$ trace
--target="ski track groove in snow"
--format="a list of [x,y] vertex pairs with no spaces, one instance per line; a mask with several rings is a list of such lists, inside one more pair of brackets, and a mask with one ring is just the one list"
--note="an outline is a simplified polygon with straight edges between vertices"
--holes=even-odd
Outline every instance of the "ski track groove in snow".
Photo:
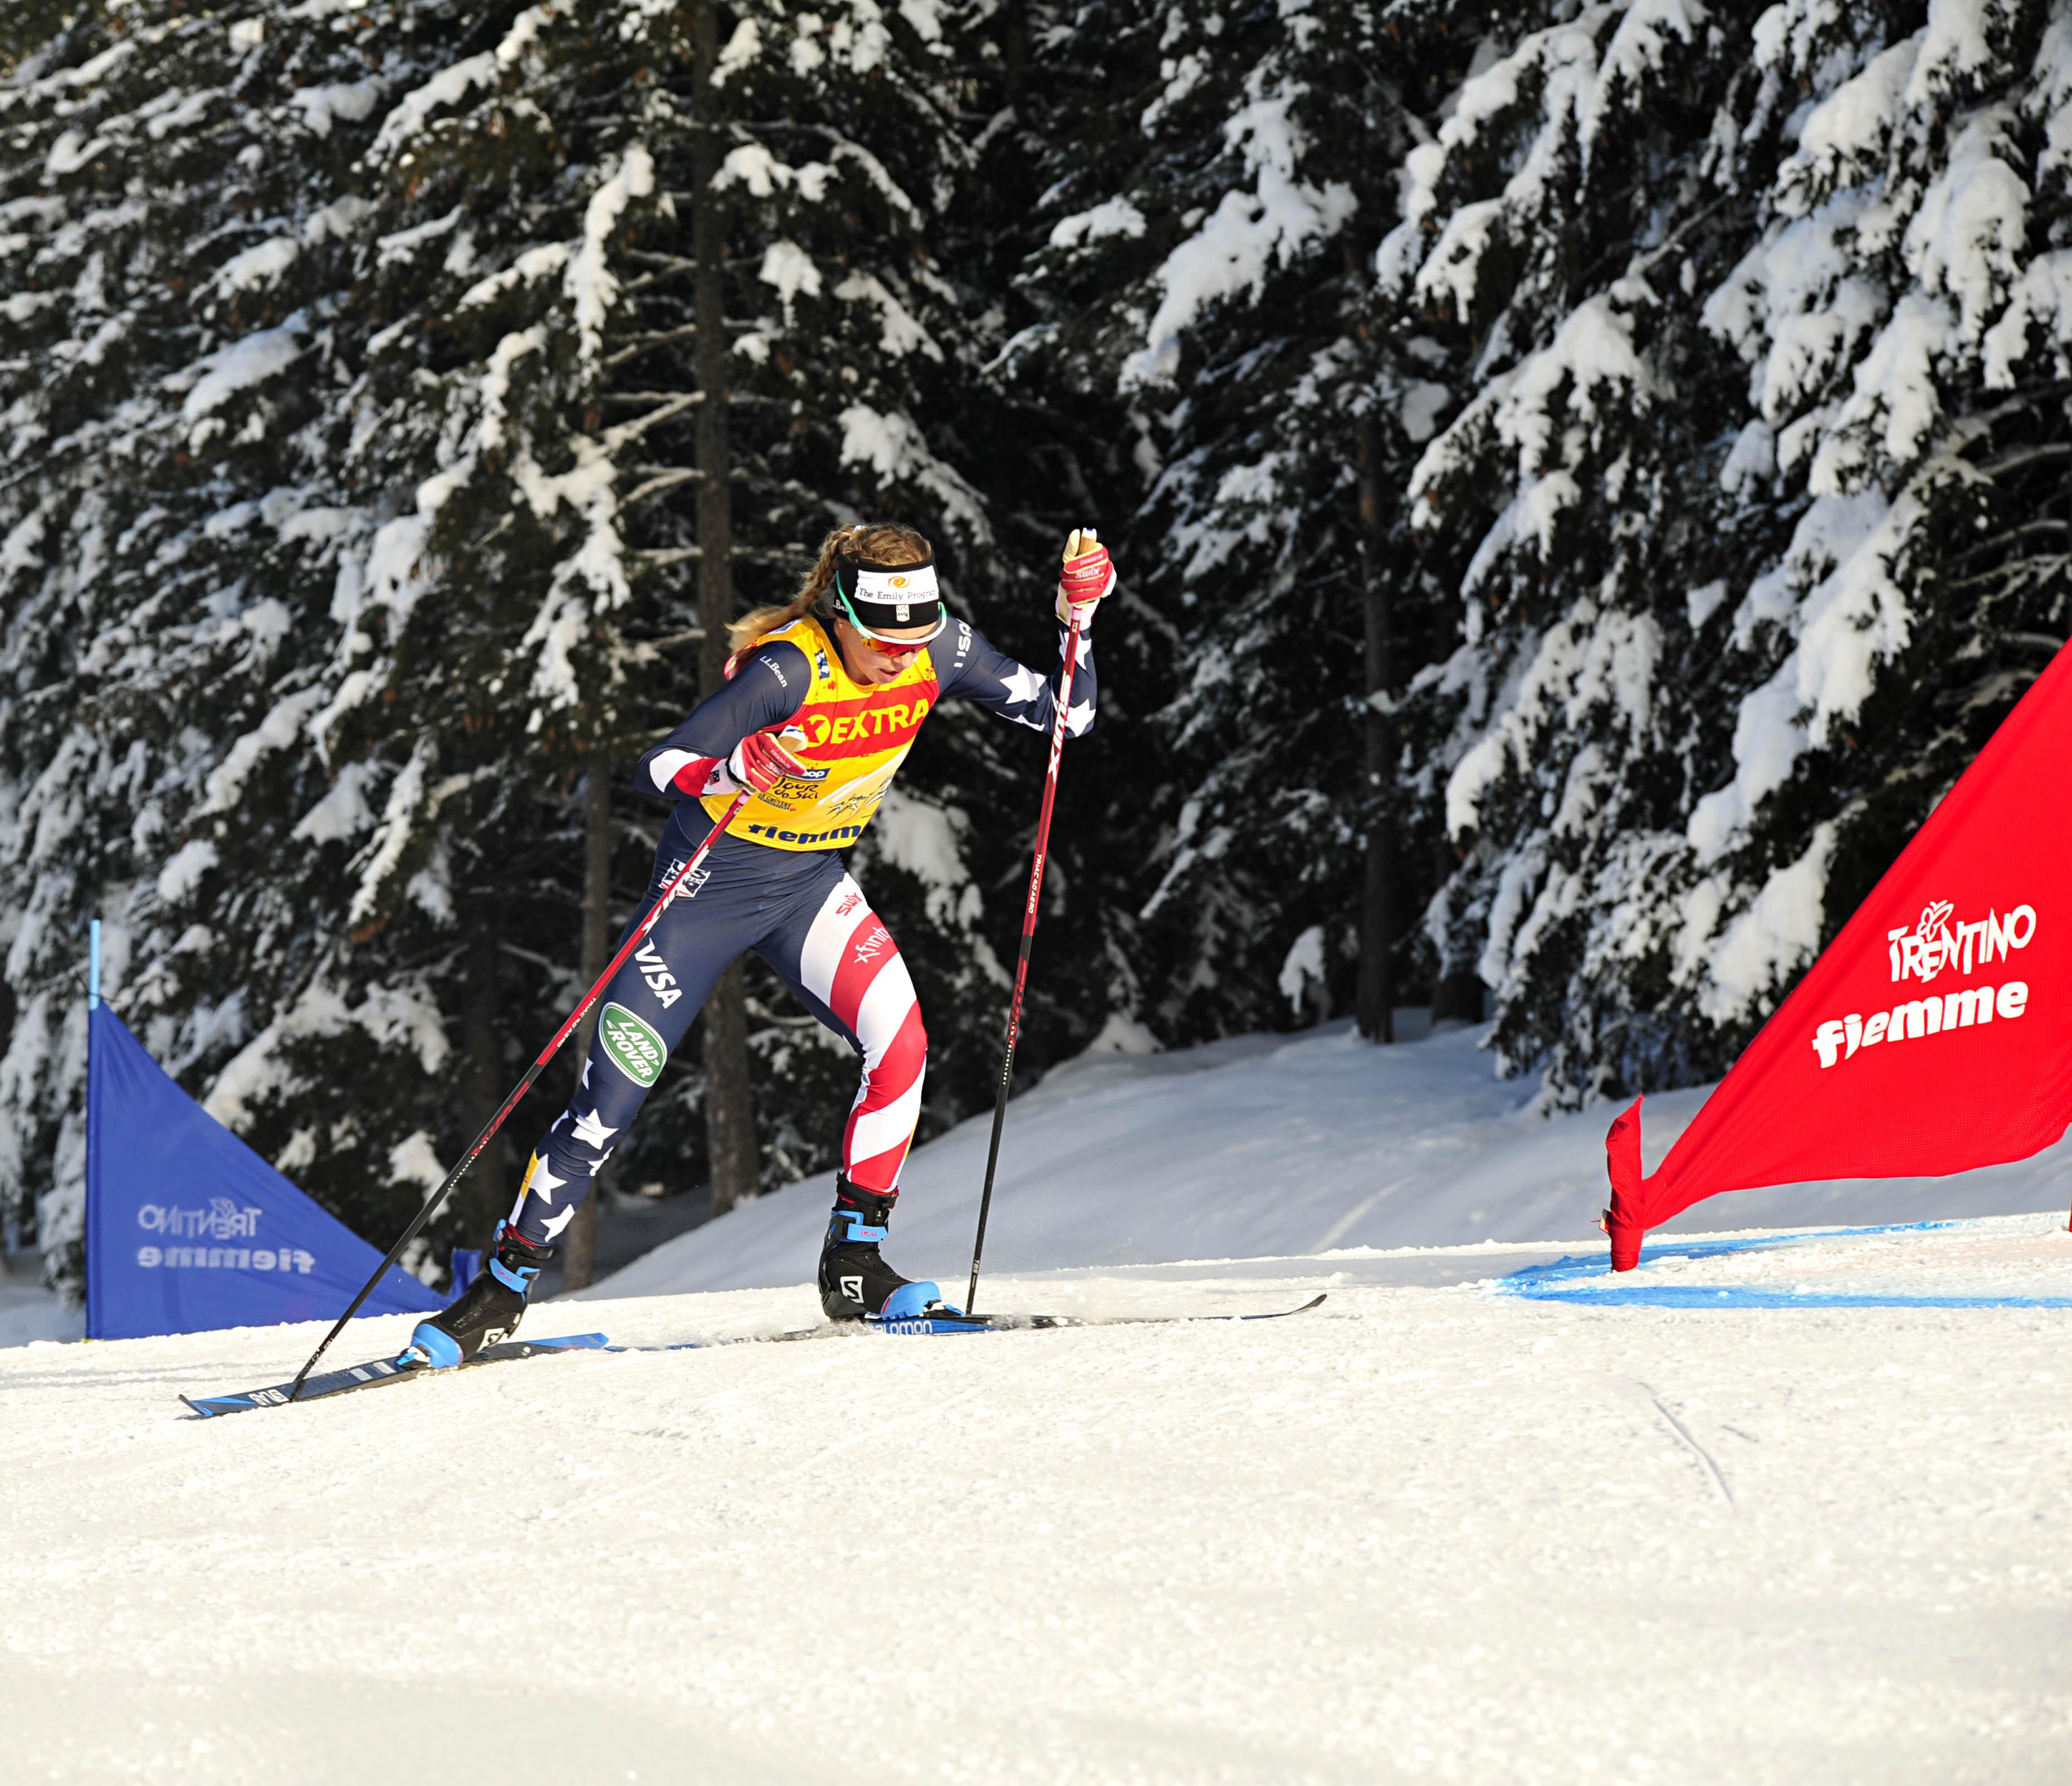
[[1620,1386],[1635,1390],[1699,1462],[1716,1494],[1731,1510],[1734,1505],[1733,1492],[1716,1460],[1675,1414],[1651,1386],[1634,1378],[1615,1379]]

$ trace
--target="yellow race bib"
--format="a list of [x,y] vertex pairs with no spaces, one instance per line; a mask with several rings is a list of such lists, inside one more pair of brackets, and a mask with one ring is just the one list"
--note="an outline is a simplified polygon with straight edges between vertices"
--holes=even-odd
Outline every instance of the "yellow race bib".
[[[819,621],[810,615],[767,635],[765,642],[783,640],[800,647],[809,662],[809,688],[804,703],[789,724],[805,731],[808,742],[794,752],[808,766],[804,774],[787,777],[767,792],[750,795],[729,827],[729,833],[785,850],[845,848],[866,828],[937,696],[939,684],[927,648],[912,654],[898,678],[870,688],[851,680],[833,643]],[[701,803],[716,822],[727,811],[732,796],[709,794]]]

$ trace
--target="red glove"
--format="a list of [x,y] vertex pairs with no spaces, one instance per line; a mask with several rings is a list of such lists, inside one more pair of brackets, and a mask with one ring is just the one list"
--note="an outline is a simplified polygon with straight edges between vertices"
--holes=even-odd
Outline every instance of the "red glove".
[[1057,614],[1060,622],[1070,623],[1071,610],[1079,609],[1081,627],[1091,625],[1093,605],[1111,591],[1116,581],[1116,573],[1106,546],[1098,544],[1087,552],[1064,563],[1059,582]]
[[801,748],[808,742],[805,733],[795,727],[787,727],[781,733],[761,732],[750,734],[735,747],[726,762],[729,772],[739,786],[766,794],[786,776],[802,774],[808,766],[792,754],[786,743]]

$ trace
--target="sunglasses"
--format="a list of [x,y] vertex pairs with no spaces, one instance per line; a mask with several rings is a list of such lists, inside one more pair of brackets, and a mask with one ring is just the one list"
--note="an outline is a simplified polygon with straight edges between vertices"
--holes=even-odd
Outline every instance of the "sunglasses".
[[861,633],[865,643],[878,654],[893,658],[902,658],[913,655],[926,648],[935,635],[931,634],[930,639],[912,640],[897,640],[884,638],[870,633]]

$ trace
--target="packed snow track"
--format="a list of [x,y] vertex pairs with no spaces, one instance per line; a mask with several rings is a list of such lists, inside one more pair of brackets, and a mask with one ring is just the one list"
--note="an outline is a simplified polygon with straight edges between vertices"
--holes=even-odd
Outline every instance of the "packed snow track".
[[[1510,1275],[1552,1263],[1564,1248],[1482,1246],[1129,1268],[993,1280],[990,1304],[1088,1314],[1248,1312],[1330,1293],[1300,1320],[1002,1332],[944,1341],[876,1336],[536,1359],[232,1420],[188,1418],[176,1395],[274,1381],[321,1330],[276,1329],[0,1352],[9,1541],[0,1557],[10,1779],[336,1783],[494,1776],[508,1782],[1634,1780],[2046,1781],[2071,1769],[2072,1309],[2032,1306],[1679,1307],[1534,1300]],[[1872,1287],[1888,1297],[2062,1295],[2072,1270],[2062,1217],[2027,1216],[1849,1241],[1811,1237],[1711,1260],[1689,1235],[1667,1275]],[[536,1311],[537,1333],[594,1327],[642,1345],[773,1334],[814,1319],[801,1287],[594,1300]],[[370,1357],[401,1343],[407,1318],[356,1322],[340,1353]]]

